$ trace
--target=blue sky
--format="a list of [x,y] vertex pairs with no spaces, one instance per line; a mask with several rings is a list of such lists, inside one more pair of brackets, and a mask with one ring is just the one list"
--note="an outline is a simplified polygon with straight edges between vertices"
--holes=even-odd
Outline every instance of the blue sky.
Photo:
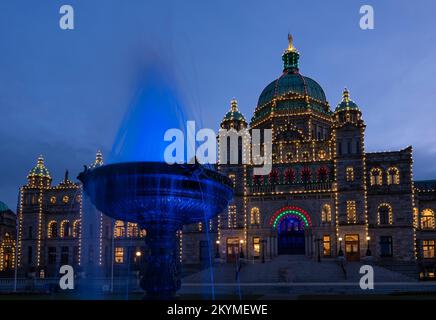
[[[91,163],[98,148],[106,154],[110,151],[122,119],[132,99],[141,68],[153,56],[169,65],[185,103],[201,121],[202,126],[216,129],[229,106],[232,97],[236,97],[243,113],[250,119],[261,90],[281,73],[281,55],[287,44],[287,33],[291,31],[300,54],[300,72],[321,83],[332,107],[339,102],[344,85],[350,89],[352,99],[361,106],[367,126],[366,151],[393,150],[413,145],[415,159],[414,174],[417,179],[436,178],[435,74],[436,24],[435,20],[436,2],[432,0],[408,1],[393,0],[375,1],[259,1],[253,0],[187,1],[143,0],[43,1],[2,0],[0,5],[0,106],[2,121],[0,128],[0,143],[2,150],[0,173],[0,198],[15,211],[18,187],[25,183],[26,174],[34,165],[39,154],[43,154],[56,184],[60,181],[66,168],[75,177],[84,164]],[[70,3],[75,9],[75,31],[64,31],[59,28],[59,7]],[[375,11],[375,29],[364,31],[359,28],[359,7],[364,4],[372,4]]]

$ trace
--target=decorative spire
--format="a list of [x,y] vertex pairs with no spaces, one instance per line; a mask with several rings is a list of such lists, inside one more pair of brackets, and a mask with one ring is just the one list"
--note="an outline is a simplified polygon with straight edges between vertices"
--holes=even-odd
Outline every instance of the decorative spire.
[[298,73],[299,70],[298,67],[299,54],[296,48],[294,47],[293,42],[293,38],[291,34],[289,32],[288,37],[288,47],[285,51],[282,56],[282,59],[284,64],[284,68],[283,72],[286,73]]
[[344,102],[348,102],[350,101],[349,96],[349,92],[347,88],[344,88],[343,94],[343,98],[342,101]]
[[231,111],[234,112],[238,111],[237,102],[237,101],[234,97],[231,101]]
[[289,32],[288,34],[288,45],[287,52],[298,52],[296,48],[293,45],[293,37]]
[[44,167],[44,159],[42,155],[41,154],[38,158],[37,163],[37,167],[42,168]]

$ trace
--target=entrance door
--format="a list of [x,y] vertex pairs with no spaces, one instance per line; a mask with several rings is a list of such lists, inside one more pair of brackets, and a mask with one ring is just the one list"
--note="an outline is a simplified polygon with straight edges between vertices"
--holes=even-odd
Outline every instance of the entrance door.
[[360,259],[359,237],[359,235],[357,234],[353,234],[351,235],[345,235],[345,250],[347,261],[359,261]]
[[293,216],[289,216],[282,220],[278,226],[278,254],[305,254],[305,242],[304,227],[302,222],[297,218]]
[[239,254],[239,238],[227,238],[227,262],[235,262]]

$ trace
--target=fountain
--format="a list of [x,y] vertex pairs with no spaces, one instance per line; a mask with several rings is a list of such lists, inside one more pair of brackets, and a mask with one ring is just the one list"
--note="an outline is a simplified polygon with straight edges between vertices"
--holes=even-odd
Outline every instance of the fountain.
[[105,214],[115,219],[137,223],[147,230],[146,242],[149,249],[149,253],[146,262],[146,272],[141,282],[141,287],[146,290],[148,299],[172,299],[180,286],[180,264],[177,247],[178,245],[176,233],[185,224],[208,221],[224,209],[233,195],[232,186],[230,179],[212,170],[198,164],[188,165],[177,164],[169,165],[163,162],[127,162],[106,165],[92,169],[86,168],[77,178],[82,182],[85,191],[96,208]]

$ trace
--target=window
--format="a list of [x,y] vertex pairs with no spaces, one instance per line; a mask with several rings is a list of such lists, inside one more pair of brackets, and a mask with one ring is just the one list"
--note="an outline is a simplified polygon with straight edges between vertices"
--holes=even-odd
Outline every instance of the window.
[[65,246],[63,247],[61,247],[61,263],[62,265],[66,265],[69,264],[69,247]]
[[346,181],[349,182],[353,182],[354,180],[354,171],[353,167],[347,167],[346,170]]
[[116,238],[125,237],[126,233],[125,226],[123,221],[117,220],[115,223],[114,233],[114,237]]
[[326,152],[324,150],[320,150],[318,153],[318,155],[319,159],[324,160],[326,157]]
[[48,264],[51,265],[56,264],[56,247],[49,247],[48,250]]
[[322,206],[321,219],[322,223],[330,223],[332,219],[331,206],[327,204],[326,204]]
[[435,258],[435,240],[423,240],[422,243],[423,258],[428,259]]
[[33,238],[33,230],[32,226],[29,226],[28,229],[28,238],[31,239]]
[[356,202],[354,201],[347,201],[347,222],[350,223],[356,223],[357,221],[356,206]]
[[228,228],[235,228],[237,227],[236,220],[236,205],[229,205],[228,208]]
[[352,150],[351,141],[348,141],[347,144],[347,152],[348,154],[352,154]]
[[381,236],[380,239],[380,255],[383,257],[391,257],[393,253],[392,241],[392,237],[390,236]]
[[68,220],[63,220],[61,223],[60,236],[63,237],[69,237],[70,235],[70,224]]
[[382,185],[382,170],[379,168],[372,168],[370,171],[370,184],[371,186],[378,185]]
[[52,221],[48,223],[47,237],[50,238],[56,238],[58,236],[57,223],[56,221]]
[[252,225],[260,225],[260,211],[257,207],[253,207],[251,210],[250,219]]
[[55,198],[57,197],[53,196],[50,198],[50,203],[53,204],[55,204],[57,199]]
[[378,210],[378,224],[381,225],[389,225],[393,223],[392,208],[390,205],[386,203],[383,203],[379,205]]
[[356,141],[356,153],[360,153],[361,152],[360,143],[359,141]]
[[122,264],[124,261],[124,248],[120,247],[116,247],[115,250],[115,263]]
[[430,209],[426,209],[422,211],[421,218],[421,228],[424,229],[434,229],[435,227],[435,219],[434,212]]
[[324,235],[323,238],[323,256],[326,257],[330,257],[331,255],[331,239],[330,235]]
[[304,151],[302,154],[302,157],[304,161],[310,160],[309,159],[309,152],[308,151]]
[[342,155],[342,144],[343,143],[339,142],[337,144],[337,151],[338,155]]
[[399,172],[398,168],[394,167],[392,167],[388,169],[387,174],[387,184],[389,185],[394,184],[398,184],[400,183],[400,179]]
[[68,203],[69,202],[69,198],[66,194],[65,197],[64,195],[62,199],[63,203]]
[[133,223],[129,222],[127,224],[127,236],[130,238],[134,238],[138,237],[139,233],[138,227],[137,223]]
[[255,258],[259,258],[260,256],[260,237],[253,237],[253,257]]

